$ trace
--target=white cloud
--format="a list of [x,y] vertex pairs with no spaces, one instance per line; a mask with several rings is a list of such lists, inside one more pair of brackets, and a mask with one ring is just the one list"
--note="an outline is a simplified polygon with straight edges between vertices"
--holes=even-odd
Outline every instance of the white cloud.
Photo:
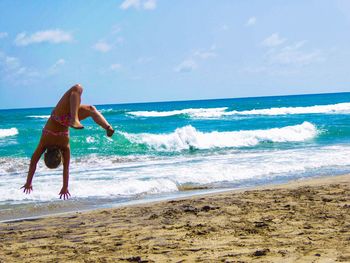
[[206,59],[215,57],[217,56],[216,52],[215,52],[211,50],[199,50],[194,52],[194,56],[198,57],[202,59]]
[[194,70],[198,67],[199,63],[209,59],[217,56],[217,54],[215,51],[217,46],[213,45],[208,49],[199,49],[192,52],[190,56],[173,69],[177,72],[189,72]]
[[254,17],[250,17],[247,21],[245,25],[248,26],[254,26],[256,24],[257,20],[257,18],[253,16]]
[[97,51],[104,53],[111,51],[114,48],[123,44],[125,41],[124,37],[119,34],[121,31],[122,30],[120,26],[118,25],[114,25],[111,30],[110,34],[107,35],[103,37],[94,44],[91,47]]
[[253,73],[275,75],[288,75],[300,73],[303,68],[312,64],[319,63],[325,61],[325,53],[318,49],[308,49],[306,46],[307,41],[303,40],[304,41],[299,41],[292,44],[277,47],[273,46],[269,47],[263,56],[261,64],[256,66],[251,66],[243,68],[240,72],[247,73]]
[[110,66],[110,70],[113,71],[117,72],[121,70],[122,66],[121,64],[116,63],[111,65]]
[[71,42],[73,39],[72,35],[70,33],[57,29],[53,30],[39,31],[27,36],[27,32],[23,32],[17,35],[15,40],[15,44],[18,46],[26,46],[30,44],[46,42],[55,44],[67,42]]
[[300,41],[292,45],[286,46],[278,50],[267,52],[266,56],[270,64],[289,65],[294,65],[301,66],[310,64],[315,62],[319,62],[323,60],[322,52],[319,50],[306,51],[301,49],[305,46],[306,41]]
[[157,5],[156,0],[124,0],[120,6],[121,9],[125,10],[130,8],[141,9],[141,8],[147,10],[153,10],[155,9]]
[[5,64],[7,69],[14,69],[20,67],[20,63],[18,58],[7,56],[5,56],[3,62],[4,60],[4,64]]
[[39,80],[47,78],[60,72],[60,70],[67,62],[62,58],[58,59],[57,61],[50,66],[42,69],[38,69],[28,66],[24,65],[19,58],[8,55],[0,51],[0,79],[7,81],[16,85],[27,85]]
[[96,50],[100,52],[106,53],[107,52],[111,50],[112,48],[112,46],[106,42],[102,40],[99,41],[92,47]]
[[147,10],[154,10],[156,7],[156,0],[148,0],[143,3],[143,8]]
[[0,32],[0,39],[6,38],[8,35],[8,33],[6,32]]
[[287,39],[283,38],[280,37],[278,33],[275,33],[273,34],[262,41],[262,45],[268,47],[273,47],[278,46],[284,43]]
[[6,54],[0,51],[0,73],[1,73],[0,77],[6,80],[11,81],[11,83],[15,83],[25,84],[29,82],[34,78],[39,76],[39,73],[36,71],[28,68],[24,66],[18,58],[6,55]]
[[138,8],[140,7],[140,0],[125,0],[120,6],[120,8],[125,10],[131,8],[131,7]]
[[65,60],[61,58],[62,59],[58,59],[47,71],[48,76],[49,75],[52,75],[58,73],[59,69],[64,65],[66,64],[66,61]]
[[181,72],[182,73],[186,72],[190,72],[197,68],[197,63],[192,59],[186,59],[173,69],[177,72]]
[[15,57],[9,56],[4,53],[0,52],[0,61],[1,71],[6,73],[7,74],[11,74],[11,75],[15,73],[23,73],[25,69],[25,67],[23,67],[19,59]]
[[63,65],[67,62],[63,59],[61,59],[57,60],[57,62],[53,65],[58,66]]
[[206,60],[205,59],[213,58],[217,56],[217,55],[216,51],[215,53],[216,47],[217,46],[213,45],[208,49],[201,49],[194,51],[192,56],[198,58]]

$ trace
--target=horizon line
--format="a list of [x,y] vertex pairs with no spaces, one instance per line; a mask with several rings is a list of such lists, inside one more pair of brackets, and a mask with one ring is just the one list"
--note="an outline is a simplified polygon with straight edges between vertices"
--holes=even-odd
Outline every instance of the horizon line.
[[[98,106],[119,105],[141,104],[149,104],[162,103],[183,102],[205,101],[220,100],[240,99],[259,98],[280,97],[298,96],[317,95],[335,94],[350,93],[350,91],[345,91],[341,92],[335,92],[313,93],[291,94],[278,95],[252,96],[242,97],[220,98],[195,99],[181,100],[170,100],[158,101],[136,102],[127,102],[117,103],[97,104],[93,104],[91,105]],[[41,109],[55,107],[53,106],[42,106],[38,107],[26,107],[20,108],[22,107],[16,108],[0,108],[0,111],[13,110],[37,109]]]

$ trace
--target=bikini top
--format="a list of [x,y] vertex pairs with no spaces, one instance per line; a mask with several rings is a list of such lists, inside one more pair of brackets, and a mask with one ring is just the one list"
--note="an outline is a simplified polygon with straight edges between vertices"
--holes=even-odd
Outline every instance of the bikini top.
[[51,114],[51,118],[55,121],[63,126],[67,127],[71,126],[69,125],[71,121],[71,115],[69,113],[64,115],[59,116],[55,114],[55,113],[54,109]]

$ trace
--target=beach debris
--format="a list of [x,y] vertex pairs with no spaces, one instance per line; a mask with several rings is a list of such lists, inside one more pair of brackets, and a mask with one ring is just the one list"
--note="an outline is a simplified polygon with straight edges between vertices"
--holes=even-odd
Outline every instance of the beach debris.
[[154,213],[155,214],[149,215],[151,216],[147,219],[152,220],[153,220],[159,217],[158,215]]
[[323,202],[330,202],[334,200],[332,198],[324,197],[322,199]]
[[166,208],[162,214],[163,217],[168,218],[173,218],[177,216],[177,215],[181,213],[179,210],[180,209],[174,208],[167,208],[167,210]]
[[303,228],[306,229],[312,229],[313,227],[309,224],[305,224]]
[[145,263],[150,262],[147,260],[142,260],[140,256],[133,256],[131,257],[123,259],[126,260],[129,262]]
[[218,206],[214,206],[206,205],[202,207],[201,210],[201,211],[206,212],[210,211],[211,210],[215,210],[221,208]]
[[181,200],[171,200],[166,203],[172,204],[175,204],[180,203],[183,201]]
[[271,251],[268,249],[263,249],[261,250],[257,250],[251,255],[256,256],[264,256],[269,252]]
[[283,256],[284,257],[287,253],[288,255],[288,250],[280,250],[277,252]]
[[268,224],[262,221],[256,221],[254,222],[255,226],[255,227],[260,228],[269,226],[268,225]]
[[182,205],[181,207],[183,212],[194,213],[196,214],[199,210],[199,209],[190,205],[184,204],[186,205]]

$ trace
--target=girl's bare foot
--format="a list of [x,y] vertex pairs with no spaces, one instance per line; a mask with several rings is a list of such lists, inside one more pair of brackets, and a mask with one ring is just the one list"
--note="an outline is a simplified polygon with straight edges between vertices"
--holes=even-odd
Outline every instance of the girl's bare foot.
[[114,130],[111,126],[108,126],[106,130],[106,132],[108,137],[112,137],[112,135],[113,135],[115,131]]
[[75,129],[82,129],[85,127],[77,120],[73,120],[71,121],[69,126]]

